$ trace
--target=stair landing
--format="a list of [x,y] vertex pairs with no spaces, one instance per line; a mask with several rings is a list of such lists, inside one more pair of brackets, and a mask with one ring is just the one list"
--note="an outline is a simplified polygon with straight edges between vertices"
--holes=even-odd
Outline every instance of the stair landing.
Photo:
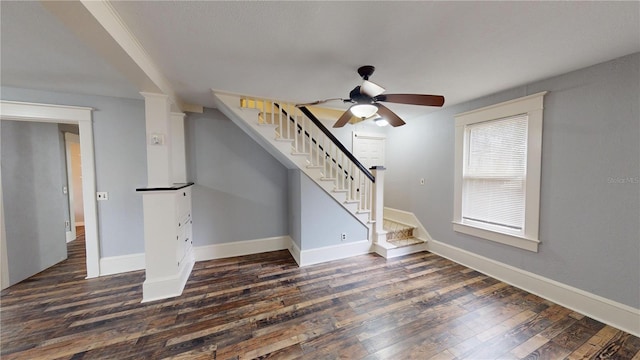
[[386,237],[386,241],[396,247],[405,247],[424,243],[424,241],[413,236],[414,227],[386,219],[384,219],[383,224],[383,229],[387,232]]

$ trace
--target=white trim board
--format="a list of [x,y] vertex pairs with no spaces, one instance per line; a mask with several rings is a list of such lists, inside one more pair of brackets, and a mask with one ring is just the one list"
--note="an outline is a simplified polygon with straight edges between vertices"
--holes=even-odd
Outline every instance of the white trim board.
[[289,249],[292,242],[291,238],[288,236],[282,236],[242,241],[207,245],[194,247],[195,261],[202,261],[225,258],[239,256]]
[[640,310],[602,297],[533,273],[490,259],[453,246],[432,239],[426,246],[429,251],[514,286],[597,320],[627,332],[635,336],[640,336]]
[[417,244],[409,246],[388,248],[383,245],[379,244],[374,244],[375,253],[387,259],[391,259],[397,257],[408,255],[420,252],[427,251],[426,243]]
[[300,249],[294,241],[292,239],[289,249],[290,254],[291,254],[295,261],[298,264],[299,268],[301,263],[300,260],[300,255],[301,251]]
[[299,257],[294,256],[298,262],[299,266],[306,266],[350,257],[367,254],[372,252],[371,242],[367,239],[364,240],[312,249],[299,251]]
[[105,257],[100,259],[100,276],[111,275],[133,271],[141,270],[145,269],[145,253],[138,253],[136,254],[123,255],[121,256]]
[[196,261],[202,261],[254,254],[273,251],[284,250],[288,250],[296,262],[300,267],[345,258],[371,253],[371,243],[367,239],[359,241],[306,250],[300,250],[289,235],[275,237],[217,244],[193,247]]
[[179,296],[181,295],[188,280],[195,263],[192,253],[187,255],[186,259],[181,264],[177,274],[176,275],[163,278],[146,279],[143,283],[143,296],[142,303],[159,300],[163,300],[169,298]]

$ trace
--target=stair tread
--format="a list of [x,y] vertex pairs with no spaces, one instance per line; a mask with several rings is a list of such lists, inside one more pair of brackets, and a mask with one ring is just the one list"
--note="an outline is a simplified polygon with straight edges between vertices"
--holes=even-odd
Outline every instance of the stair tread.
[[410,239],[414,238],[414,233],[415,227],[397,222],[387,219],[383,219],[383,228],[386,232],[386,238],[387,242],[391,243],[395,242],[402,243],[407,242],[411,243]]
[[383,219],[383,226],[384,230],[393,232],[394,231],[406,230],[411,229],[415,229],[415,227],[408,225],[400,223],[387,219]]
[[422,244],[426,241],[413,237],[407,239],[403,239],[387,240],[387,242],[395,246],[396,247],[405,247],[415,245]]

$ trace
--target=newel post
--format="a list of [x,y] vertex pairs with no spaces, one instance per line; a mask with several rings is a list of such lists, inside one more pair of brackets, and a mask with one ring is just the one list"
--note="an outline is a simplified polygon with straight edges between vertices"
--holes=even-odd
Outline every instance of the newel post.
[[373,183],[372,218],[375,221],[373,231],[373,242],[379,244],[386,243],[386,232],[383,228],[384,193],[384,176],[386,168],[382,166],[374,166],[370,169],[375,178],[375,182]]

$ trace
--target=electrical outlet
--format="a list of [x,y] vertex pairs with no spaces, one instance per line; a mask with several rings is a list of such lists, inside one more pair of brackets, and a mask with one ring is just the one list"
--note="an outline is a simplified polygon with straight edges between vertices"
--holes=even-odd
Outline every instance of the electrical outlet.
[[341,236],[341,241],[346,241],[347,239],[347,235],[346,233],[342,233]]
[[108,200],[108,192],[98,192],[96,193],[97,197],[97,200],[100,201]]

